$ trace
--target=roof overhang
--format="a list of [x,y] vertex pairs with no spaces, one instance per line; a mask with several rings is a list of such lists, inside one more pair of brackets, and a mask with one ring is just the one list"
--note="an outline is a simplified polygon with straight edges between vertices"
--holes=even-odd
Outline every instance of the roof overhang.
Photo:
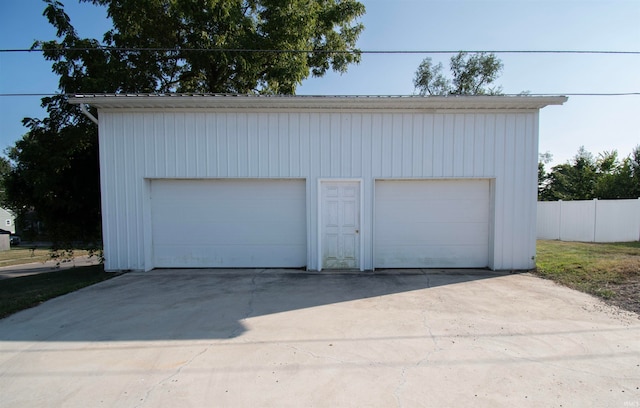
[[242,110],[246,109],[291,110],[412,110],[418,111],[435,110],[537,110],[549,105],[561,105],[569,99],[563,96],[398,96],[284,96],[181,94],[83,94],[70,97],[69,102],[73,104],[87,104],[100,109],[227,109]]

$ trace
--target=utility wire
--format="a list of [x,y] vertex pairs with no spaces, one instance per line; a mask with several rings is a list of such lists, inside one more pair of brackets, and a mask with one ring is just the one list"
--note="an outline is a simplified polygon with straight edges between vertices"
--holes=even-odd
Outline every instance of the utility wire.
[[111,51],[134,52],[142,51],[161,52],[201,52],[220,53],[224,52],[235,53],[306,53],[329,54],[456,54],[460,52],[471,53],[518,54],[589,54],[600,55],[604,54],[621,55],[640,55],[640,51],[591,50],[363,50],[357,51],[353,50],[293,49],[243,49],[235,48],[231,49],[221,48],[141,48],[99,46],[94,48],[88,47],[70,47],[54,48],[47,50],[40,48],[14,49],[0,49],[0,53],[24,53],[52,51]]
[[[496,96],[519,96],[523,97],[532,96],[573,96],[596,97],[604,97],[609,96],[613,97],[624,96],[640,96],[640,92],[613,92],[609,93],[539,93],[517,94],[502,94]],[[82,95],[82,93],[67,94],[53,93],[0,93],[0,97],[40,97],[65,95],[67,96]],[[302,97],[309,96],[322,96],[333,97],[337,96],[354,97],[374,97],[378,96],[389,97],[422,97],[418,95],[335,95],[285,95],[288,96],[298,96]],[[200,96],[213,96],[230,95],[232,94],[210,93],[166,93],[160,92],[158,93],[144,93],[140,95],[153,95],[157,96],[166,95],[184,95],[189,96],[193,95]],[[461,96],[488,96],[486,95],[459,95]],[[128,93],[115,94],[118,95],[127,95]],[[446,95],[450,97],[456,97],[457,95]],[[87,93],[92,95],[94,93]]]

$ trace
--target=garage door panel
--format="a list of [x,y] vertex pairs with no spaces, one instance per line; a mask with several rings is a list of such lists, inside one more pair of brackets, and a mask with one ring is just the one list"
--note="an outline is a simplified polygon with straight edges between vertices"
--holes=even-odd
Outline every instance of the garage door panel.
[[488,256],[490,193],[489,180],[378,180],[375,187],[376,198],[375,205],[375,266],[412,268],[419,267],[484,267],[488,265]]
[[389,220],[393,222],[403,221],[407,214],[412,214],[412,221],[417,222],[472,222],[476,221],[485,222],[489,208],[488,203],[477,200],[426,200],[418,201],[412,200],[407,202],[398,200],[393,201],[376,202],[377,210],[387,215]]
[[300,267],[306,265],[306,189],[304,180],[237,179],[231,180],[152,180],[152,228],[154,267]]
[[[261,267],[282,267],[283,261],[299,266],[299,255],[301,248],[297,246],[284,247],[280,245],[262,245],[252,246],[246,245],[241,248],[235,245],[220,245],[213,248],[209,246],[184,246],[179,257],[171,255],[177,249],[173,246],[158,247],[159,253],[155,258],[163,267],[176,268],[182,268],[189,267],[193,268],[232,267],[256,267],[255,263],[259,263]],[[272,255],[277,252],[277,257]],[[235,265],[245,265],[243,266],[230,266]]]
[[377,239],[380,245],[420,245],[424,244],[435,245],[485,245],[488,234],[488,227],[486,223],[463,223],[459,224],[441,223],[424,223],[414,225],[414,228],[402,230],[395,229],[390,225],[386,226],[381,224],[382,231],[388,231]]
[[[376,182],[376,192],[382,192],[386,200],[406,201],[404,198],[409,197],[415,200],[434,199],[441,199],[444,197],[451,199],[458,199],[481,198],[486,197],[486,189],[482,184],[478,184],[478,180],[459,180],[380,180]],[[419,190],[416,190],[415,183],[432,183],[428,185],[422,185]],[[393,192],[393,195],[386,196],[388,192]]]
[[[251,227],[229,224],[226,226],[211,226],[211,231],[195,231],[200,225],[194,224],[189,242],[205,245],[215,245],[219,246],[234,245],[290,245],[290,240],[288,235],[277,235],[267,232],[255,231]],[[170,236],[163,239],[156,240],[156,247],[163,246],[171,246],[175,245],[175,239]],[[280,224],[274,224],[269,228],[274,228],[282,230],[289,230],[295,227],[289,228]],[[224,231],[223,235],[212,231]],[[305,245],[303,241],[300,245]]]
[[484,264],[478,264],[478,260],[486,256],[486,245],[464,245],[460,246],[432,245],[430,251],[425,251],[420,247],[415,247],[404,245],[397,246],[388,246],[381,250],[376,255],[376,268],[450,268],[473,267],[484,267]]

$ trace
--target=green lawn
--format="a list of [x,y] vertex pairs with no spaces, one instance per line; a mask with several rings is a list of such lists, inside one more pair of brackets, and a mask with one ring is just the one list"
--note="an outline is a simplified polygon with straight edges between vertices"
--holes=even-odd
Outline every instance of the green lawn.
[[91,266],[71,268],[53,272],[0,280],[0,319],[20,310],[35,306],[47,300],[111,278],[118,274],[104,272],[103,264]]
[[632,301],[640,295],[636,292],[629,292],[629,288],[637,287],[640,277],[640,242],[616,243],[609,244],[550,241],[540,240],[537,244],[537,274],[572,288],[598,296],[602,298],[614,300],[622,294],[630,297]]

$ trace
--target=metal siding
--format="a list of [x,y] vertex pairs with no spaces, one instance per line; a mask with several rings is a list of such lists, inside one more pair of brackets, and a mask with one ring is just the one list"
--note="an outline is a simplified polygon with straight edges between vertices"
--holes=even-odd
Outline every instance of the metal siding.
[[484,152],[486,128],[485,125],[486,116],[474,115],[474,128],[475,130],[470,137],[472,137],[474,142],[473,147],[473,166],[471,169],[471,174],[482,174],[484,169],[485,161]]
[[226,147],[220,147],[225,150],[227,154],[223,155],[224,159],[225,177],[237,177],[238,171],[237,173],[238,165],[237,158],[238,154],[237,149],[238,142],[237,135],[238,130],[236,117],[237,113],[229,113],[225,116],[227,121],[223,135],[223,140]]
[[484,121],[484,135],[485,135],[482,148],[483,164],[483,168],[478,171],[478,173],[482,172],[482,174],[495,174],[495,152],[496,136],[495,132],[496,126],[496,115],[483,115]]
[[417,175],[424,176],[423,168],[424,156],[423,143],[424,135],[423,137],[424,115],[414,115],[413,118],[411,131],[412,149],[412,168],[411,173]]
[[433,162],[433,177],[442,177],[444,173],[444,115],[434,115],[433,130],[433,148],[431,155]]
[[[120,134],[116,137],[120,154],[114,162],[116,168],[126,170],[117,172],[116,184],[115,188],[122,186],[120,195],[117,203],[119,216],[112,220],[118,229],[118,234],[125,235],[130,241],[129,227],[132,216],[130,209],[133,196],[135,193],[132,188],[133,181],[131,177],[127,177],[130,173],[130,167],[133,158],[129,155],[131,146],[126,138],[126,133],[128,129],[132,129],[133,119],[133,114],[127,114],[121,125]],[[131,259],[130,252],[131,248],[125,241],[119,240],[117,241],[118,252],[121,256],[123,262],[128,262],[135,266],[135,260]]]
[[[145,158],[144,137],[135,137],[133,145],[133,158],[131,162],[131,172],[133,173],[132,188],[133,196],[130,210],[132,214],[132,219],[129,225],[130,230],[129,235],[135,242],[144,242],[143,227],[143,204],[144,184]],[[131,269],[143,269],[144,263],[144,246],[136,245],[131,247],[129,256],[135,259],[135,266]],[[145,121],[135,121],[135,127],[134,134],[144,135],[146,131]]]
[[536,230],[537,220],[537,212],[538,178],[537,166],[538,162],[538,127],[537,118],[532,115],[526,115],[525,129],[527,142],[524,154],[528,159],[525,165],[525,171],[527,174],[524,184],[528,194],[523,198],[524,204],[527,208],[525,212],[528,222],[525,227],[525,231],[529,232],[525,236],[526,243],[523,244],[526,250],[526,254],[522,257],[526,262],[524,265],[516,266],[517,269],[531,269],[536,267],[536,238],[535,234],[531,232]]
[[475,160],[476,162],[475,151],[476,142],[475,137],[476,133],[481,132],[480,127],[476,128],[475,125],[475,115],[467,114],[464,119],[464,138],[463,147],[464,151],[463,172],[463,177],[472,177],[475,172]]
[[383,115],[371,115],[372,124],[371,133],[371,177],[377,177],[381,176],[383,167],[383,149],[382,140],[383,128],[382,130],[383,119]]
[[391,117],[391,173],[384,175],[398,178],[403,177],[402,172],[402,151],[403,139],[402,120],[402,116],[398,114],[393,114]]
[[[528,197],[529,189],[528,183],[522,182],[528,178],[525,167],[528,163],[528,159],[525,153],[525,149],[524,118],[522,114],[515,115],[514,134],[515,134],[514,141],[514,161],[522,165],[514,165],[514,190],[515,197]],[[523,201],[520,208],[514,208],[513,220],[511,227],[510,234],[515,235],[520,234],[520,231],[526,231],[528,226],[528,217],[521,216],[529,210],[527,201]],[[521,269],[516,266],[525,262],[517,260],[525,260],[532,255],[527,253],[528,249],[526,244],[529,240],[522,245],[515,245],[512,250],[510,262],[514,269]]]
[[412,164],[413,160],[412,152],[413,146],[413,133],[412,135],[413,127],[412,125],[413,121],[413,115],[405,114],[402,117],[402,126],[401,130],[402,142],[402,177],[409,177],[416,173],[413,172]]
[[184,169],[184,174],[197,174],[197,154],[198,150],[197,143],[197,137],[195,134],[195,113],[186,113],[183,118],[184,120],[184,134],[181,136],[185,139],[183,144],[185,151],[183,156],[186,157]]
[[116,244],[115,241],[117,235],[113,233],[109,220],[113,211],[115,210],[115,206],[112,202],[116,196],[117,192],[112,189],[113,184],[111,180],[115,175],[115,169],[110,168],[109,164],[112,159],[112,145],[113,139],[111,136],[114,126],[114,116],[106,113],[100,115],[99,128],[99,155],[100,169],[102,230],[103,248],[105,260],[105,269],[109,271],[120,269],[115,261],[117,256]]
[[288,156],[289,174],[294,177],[300,177],[301,173],[300,168],[300,131],[299,127],[300,115],[293,115],[287,122],[287,131],[289,136],[288,143]]
[[317,178],[362,178],[363,182],[363,264],[366,269],[372,268],[374,178],[479,178],[496,179],[491,185],[495,215],[491,227],[492,234],[490,264],[495,269],[516,269],[530,267],[532,247],[535,243],[534,204],[536,188],[538,113],[496,113],[484,112],[454,113],[308,112],[184,112],[167,110],[147,112],[101,112],[100,133],[104,232],[106,267],[110,270],[148,268],[145,262],[146,231],[144,223],[145,193],[144,178],[307,178],[309,268],[317,269]]
[[464,131],[464,115],[456,114],[453,118],[453,166],[451,172],[448,176],[451,177],[462,177],[464,172],[464,163],[465,157],[464,152],[465,148]]
[[504,201],[506,185],[504,174],[508,171],[505,168],[505,114],[498,114],[496,117],[496,125],[494,133],[494,166],[493,170],[496,178],[494,194],[494,207],[495,211],[493,248],[494,249],[493,264],[495,269],[501,269],[504,264],[503,260],[504,240],[505,233],[504,228],[506,215]]
[[[513,236],[514,226],[517,222],[516,217],[516,206],[509,204],[510,198],[516,196],[515,192],[517,185],[517,181],[515,175],[516,153],[515,126],[515,115],[508,115],[505,119],[505,154],[504,158],[505,166],[505,172],[503,176],[505,191],[505,195],[502,199],[504,208],[503,217],[503,227],[502,232],[504,237]],[[502,246],[502,257],[501,261],[503,265],[510,265],[513,259],[514,241],[507,239],[503,239]]]

